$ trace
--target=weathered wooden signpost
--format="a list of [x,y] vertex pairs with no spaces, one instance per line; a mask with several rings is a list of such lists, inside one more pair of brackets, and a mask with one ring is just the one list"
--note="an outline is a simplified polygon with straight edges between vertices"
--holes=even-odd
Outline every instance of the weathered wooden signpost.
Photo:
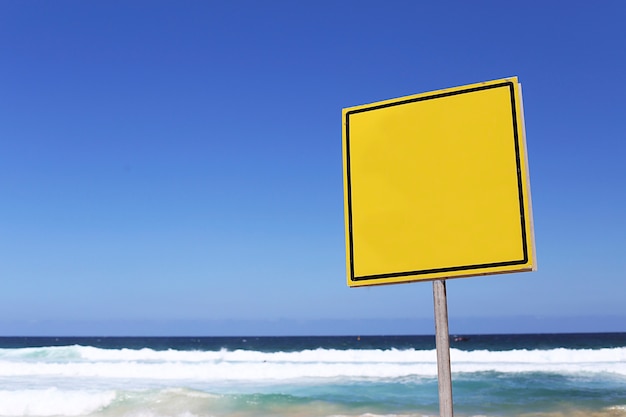
[[512,77],[351,107],[343,110],[343,148],[344,196],[348,285],[353,287],[433,280],[440,406],[441,417],[453,417],[446,291],[445,279],[452,278],[535,270],[535,259],[531,204],[520,84],[516,77]]

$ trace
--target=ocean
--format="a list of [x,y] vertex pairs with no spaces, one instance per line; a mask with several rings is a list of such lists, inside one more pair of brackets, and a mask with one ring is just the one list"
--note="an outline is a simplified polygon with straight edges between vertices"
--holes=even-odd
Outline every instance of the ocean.
[[[417,417],[438,415],[437,367],[434,336],[343,336],[339,337],[101,337],[0,337],[0,416],[197,417]],[[497,416],[554,417],[567,416],[626,417],[626,333],[605,334],[475,335],[466,335],[458,341],[450,341],[455,416]]]

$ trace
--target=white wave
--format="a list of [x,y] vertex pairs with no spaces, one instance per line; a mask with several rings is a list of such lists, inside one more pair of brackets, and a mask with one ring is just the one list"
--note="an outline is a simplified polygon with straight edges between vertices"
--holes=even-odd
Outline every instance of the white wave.
[[[0,377],[96,378],[101,379],[225,381],[244,381],[285,380],[307,378],[392,378],[410,376],[437,376],[436,355],[435,350],[342,350],[320,349],[295,352],[265,352],[241,350],[229,351],[178,351],[174,350],[158,351],[147,349],[134,350],[130,349],[109,350],[90,347],[75,346],[61,354],[54,354],[14,352],[0,355]],[[555,349],[549,350],[473,351],[451,350],[452,373],[467,373],[491,371],[501,372],[608,373],[626,376],[626,348],[590,350]]]
[[379,363],[387,363],[413,361],[417,359],[421,361],[429,361],[436,358],[435,351],[405,350],[342,350],[324,349],[306,350],[294,352],[264,352],[245,350],[230,351],[226,350],[214,351],[179,351],[175,350],[155,351],[147,348],[138,350],[125,349],[115,350],[108,350],[89,347],[78,347],[81,358],[93,361],[151,361],[204,362],[210,361],[219,362],[223,361],[230,362],[266,362],[289,363],[310,363],[324,362],[328,363],[341,362],[368,363],[372,362]]
[[558,348],[547,350],[527,350],[493,351],[482,350],[472,351],[463,351],[455,349],[451,349],[451,359],[455,359],[461,361],[467,360],[473,362],[496,363],[526,362],[529,363],[567,363],[612,362],[620,362],[626,360],[626,348],[584,349],[572,349]]
[[77,390],[61,390],[53,388],[38,390],[0,390],[0,416],[74,416],[87,415],[97,411],[107,406],[113,402],[116,396],[115,391],[106,391],[92,392]]

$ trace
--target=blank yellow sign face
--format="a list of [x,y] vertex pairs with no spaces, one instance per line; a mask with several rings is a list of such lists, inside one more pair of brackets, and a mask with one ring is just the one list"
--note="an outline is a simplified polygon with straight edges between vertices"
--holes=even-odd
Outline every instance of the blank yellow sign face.
[[343,152],[347,266],[348,286],[361,286],[534,270],[534,246],[520,87],[515,77],[379,102],[343,109]]

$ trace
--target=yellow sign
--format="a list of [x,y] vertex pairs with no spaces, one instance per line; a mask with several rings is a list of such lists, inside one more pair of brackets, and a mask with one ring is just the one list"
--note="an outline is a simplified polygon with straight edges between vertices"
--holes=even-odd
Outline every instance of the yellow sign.
[[535,261],[531,206],[520,86],[516,77],[425,93],[343,109],[343,150],[347,272],[348,286],[362,286],[535,270]]

